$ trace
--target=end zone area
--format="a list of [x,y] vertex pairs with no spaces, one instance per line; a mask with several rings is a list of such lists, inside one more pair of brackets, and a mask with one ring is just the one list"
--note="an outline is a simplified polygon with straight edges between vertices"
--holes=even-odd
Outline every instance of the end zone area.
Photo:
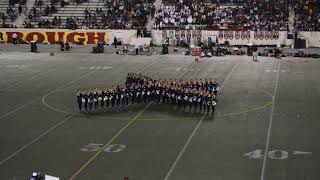
[[[320,174],[317,170],[320,164],[319,151],[320,146],[315,141],[319,134],[318,127],[320,114],[317,107],[320,101],[319,61],[310,59],[305,63],[299,63],[299,59],[287,58],[281,61],[270,58],[262,58],[256,63],[246,56],[232,56],[201,59],[200,63],[194,63],[193,57],[178,55],[133,56],[99,55],[80,53],[60,54],[50,57],[48,53],[30,54],[32,53],[1,53],[0,62],[0,97],[2,101],[0,105],[0,179],[16,180],[25,179],[34,171],[44,172],[65,179],[95,180],[122,179],[127,176],[130,180],[170,179],[175,180],[187,179],[196,180],[257,180],[286,179],[295,180],[320,178]],[[81,113],[77,110],[76,97],[77,89],[82,88],[90,89],[108,87],[124,83],[127,72],[139,72],[153,78],[168,79],[180,78],[185,79],[215,78],[223,85],[219,96],[215,114],[206,114],[180,109],[169,105],[152,103],[113,108],[105,112],[89,113]]]

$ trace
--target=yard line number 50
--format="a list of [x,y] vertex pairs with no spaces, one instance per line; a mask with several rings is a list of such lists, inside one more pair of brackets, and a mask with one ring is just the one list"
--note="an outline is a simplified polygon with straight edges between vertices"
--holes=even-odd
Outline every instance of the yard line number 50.
[[[103,144],[91,143],[88,144],[83,147],[79,149],[81,150],[79,151],[86,152],[94,152],[98,151],[102,148]],[[125,145],[121,144],[112,144],[108,146],[104,149],[104,152],[119,152],[123,151],[126,147]]]

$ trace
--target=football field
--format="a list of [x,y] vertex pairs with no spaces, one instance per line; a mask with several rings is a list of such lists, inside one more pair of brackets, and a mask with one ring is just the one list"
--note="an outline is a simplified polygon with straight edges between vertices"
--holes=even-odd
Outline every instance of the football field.
[[[316,59],[284,58],[280,61],[270,57],[259,57],[259,62],[252,62],[249,56],[230,56],[201,59],[199,63],[194,63],[194,57],[179,55],[132,56],[104,54],[70,53],[59,53],[49,57],[49,53],[1,52],[0,57],[0,180],[22,180],[28,178],[34,170],[59,177],[63,180],[121,180],[127,177],[130,180],[320,180],[320,145],[317,140],[320,135],[320,79],[320,61]],[[201,79],[208,78],[217,79],[221,86],[215,113],[203,113],[181,109],[167,104],[145,103],[113,108],[103,112],[81,113],[77,108],[76,93],[79,88],[91,89],[98,88],[108,88],[125,82],[126,75],[130,72],[140,73],[155,79]]]

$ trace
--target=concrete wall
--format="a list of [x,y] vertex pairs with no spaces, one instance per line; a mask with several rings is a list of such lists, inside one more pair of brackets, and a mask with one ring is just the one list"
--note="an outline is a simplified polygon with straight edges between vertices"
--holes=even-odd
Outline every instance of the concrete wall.
[[299,36],[300,35],[305,38],[306,38],[308,46],[311,47],[320,47],[320,32],[299,32]]

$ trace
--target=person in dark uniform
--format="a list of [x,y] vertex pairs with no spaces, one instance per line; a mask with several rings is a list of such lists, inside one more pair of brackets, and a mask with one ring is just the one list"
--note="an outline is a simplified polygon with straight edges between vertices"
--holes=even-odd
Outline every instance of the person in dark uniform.
[[161,91],[159,86],[157,86],[156,89],[156,102],[159,103],[161,98],[160,91]]
[[201,92],[198,97],[198,102],[200,113],[202,111],[203,99],[203,97],[201,96],[203,96]]
[[211,101],[211,98],[208,93],[207,91],[205,98],[205,104],[207,112],[209,112],[211,107],[211,103],[210,105]]
[[107,88],[105,91],[104,101],[106,108],[109,108],[109,91]]
[[100,94],[99,98],[101,109],[104,109],[105,99],[104,101],[105,95],[105,90],[103,89]]
[[93,96],[94,106],[95,110],[99,109],[98,108],[99,102],[98,100],[99,96],[98,98],[98,94],[97,90],[94,90]]
[[183,100],[182,101],[183,105],[183,109],[186,109],[188,102],[188,92],[185,90],[183,93]]
[[83,110],[82,109],[82,97],[83,99],[82,92],[79,90],[81,89],[78,89],[77,96],[77,100],[79,111]]
[[136,93],[134,88],[133,85],[130,89],[131,103],[134,104],[135,104],[135,95]]
[[219,85],[216,80],[215,80],[213,84],[214,90],[213,91],[215,96],[217,96],[219,89],[220,88]]
[[114,40],[113,44],[114,42],[114,47],[117,48],[117,45],[118,41],[115,35]]
[[182,102],[183,96],[182,98],[183,95],[181,90],[179,90],[177,94],[177,97],[178,107],[181,107],[182,106]]
[[189,112],[190,111],[191,111],[193,103],[193,96],[194,96],[193,92],[190,92],[188,96]]
[[89,106],[89,110],[92,111],[94,101],[94,97],[92,92],[90,89],[89,96],[89,101],[88,99]]
[[212,94],[211,99],[211,105],[212,113],[216,112],[215,111],[216,101],[215,96],[216,95]]
[[121,97],[121,93],[119,89],[120,88],[117,88],[115,94],[116,105],[117,107],[120,106]]
[[129,92],[127,88],[126,88],[124,92],[125,105],[128,106],[129,102],[129,97],[130,99],[129,95]]
[[113,90],[111,90],[110,95],[111,107],[112,109],[115,105],[116,97],[116,92]]
[[141,90],[142,90],[140,86],[136,86],[136,93],[137,103],[140,103],[141,101]]
[[146,103],[147,101],[147,96],[148,86],[144,86],[142,89],[142,94],[143,102]]
[[84,97],[83,98],[85,102],[84,103],[84,107],[87,112],[88,108],[89,98],[87,93],[84,93]]
[[65,46],[63,40],[64,39],[60,40],[59,44],[60,42],[60,51],[64,51]]

